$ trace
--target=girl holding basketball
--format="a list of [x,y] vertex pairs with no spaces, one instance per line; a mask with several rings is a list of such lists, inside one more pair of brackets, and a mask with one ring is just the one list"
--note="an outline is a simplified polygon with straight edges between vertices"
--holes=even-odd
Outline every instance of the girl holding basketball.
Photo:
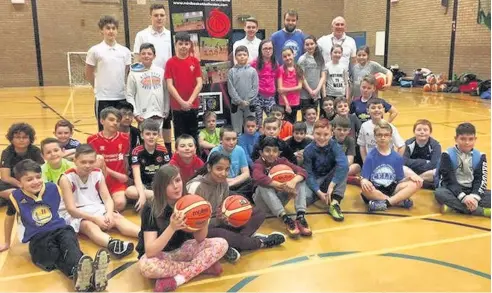
[[260,248],[277,246],[285,242],[285,237],[282,233],[276,232],[266,235],[259,234],[253,235],[263,222],[265,218],[265,214],[259,208],[253,208],[252,214],[248,222],[241,227],[235,228],[228,224],[226,219],[222,214],[222,203],[229,195],[229,189],[227,181],[230,165],[230,158],[219,152],[212,152],[206,165],[197,171],[196,176],[187,183],[187,190],[189,194],[195,194],[200,196],[209,201],[212,207],[212,217],[209,227],[207,237],[218,237],[226,239],[229,245],[229,248],[224,256],[226,260],[233,263],[238,261],[240,257],[240,251],[245,250],[256,250]]
[[326,96],[332,98],[333,100],[339,97],[345,97],[350,101],[349,75],[347,70],[344,65],[340,64],[340,60],[343,54],[343,47],[338,44],[334,44],[331,49],[331,61],[327,65],[327,73],[326,92]]
[[261,128],[263,120],[263,111],[268,115],[270,114],[272,106],[275,105],[276,85],[276,80],[275,80],[279,66],[275,58],[275,54],[273,44],[271,40],[262,40],[259,46],[258,58],[252,61],[251,66],[257,70],[259,80],[258,89],[258,98],[252,101],[254,102],[253,106],[255,110],[257,125]]
[[301,91],[301,101],[300,101],[303,113],[307,107],[314,107],[317,111],[319,102],[326,78],[326,71],[325,62],[321,52],[317,44],[315,36],[310,35],[304,39],[304,47],[305,53],[298,59],[298,64],[304,73],[303,84],[303,88]]
[[359,97],[361,94],[361,90],[362,80],[365,76],[369,75],[373,75],[376,73],[382,73],[386,75],[386,82],[381,90],[385,90],[387,88],[391,86],[393,78],[392,72],[382,66],[377,62],[369,60],[370,51],[368,46],[361,46],[357,51],[357,63],[352,67],[353,87],[352,98]]
[[183,231],[187,227],[185,223],[185,216],[180,212],[173,211],[176,201],[182,197],[183,185],[178,169],[174,166],[165,165],[155,174],[153,186],[154,198],[144,206],[141,216],[141,230],[137,247],[139,268],[143,276],[150,279],[157,279],[154,290],[156,292],[163,292],[172,291],[199,274],[204,273],[219,276],[223,270],[218,260],[222,258],[228,248],[227,242],[220,238],[207,238],[208,226],[196,232],[190,233]]
[[303,71],[299,65],[295,63],[294,52],[291,47],[287,47],[282,50],[282,57],[284,64],[283,66],[279,68],[277,77],[279,98],[279,104],[285,106],[285,119],[291,123],[295,123],[297,116],[297,112],[300,108],[300,91],[301,91],[304,79],[304,75]]

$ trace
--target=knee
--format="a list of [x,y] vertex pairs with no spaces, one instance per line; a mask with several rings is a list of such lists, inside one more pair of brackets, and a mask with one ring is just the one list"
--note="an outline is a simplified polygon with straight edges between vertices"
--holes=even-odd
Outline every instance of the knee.
[[124,196],[120,197],[114,197],[113,199],[114,203],[114,207],[115,211],[123,211],[125,209],[126,205],[126,200]]
[[446,194],[447,190],[443,188],[438,188],[434,191],[434,195],[436,199],[439,203],[443,203],[446,196]]

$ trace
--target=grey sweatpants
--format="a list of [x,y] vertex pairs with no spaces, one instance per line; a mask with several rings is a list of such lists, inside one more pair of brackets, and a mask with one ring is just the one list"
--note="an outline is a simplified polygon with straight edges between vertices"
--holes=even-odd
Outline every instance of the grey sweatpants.
[[242,133],[242,130],[245,118],[251,115],[254,115],[254,112],[251,112],[249,106],[243,107],[237,106],[237,110],[234,114],[231,110],[231,116],[232,124],[234,131],[238,133]]
[[[264,211],[268,215],[280,216],[280,215],[285,212],[284,206],[290,201],[288,194],[284,192],[279,192],[274,189],[275,188],[258,186],[254,194],[253,195],[253,199],[257,207]],[[296,212],[302,211],[305,212],[306,210],[306,192],[308,189],[304,181],[296,185],[295,208]]]
[[435,190],[434,194],[436,199],[440,204],[444,204],[457,211],[461,213],[466,214],[482,215],[483,211],[483,208],[491,208],[491,190],[486,190],[480,201],[478,203],[478,207],[474,212],[470,212],[464,203],[462,203],[448,188],[440,187]]
[[[335,186],[333,193],[332,199],[336,199],[340,203],[344,196],[347,184],[346,182],[347,178],[347,173],[342,181]],[[330,173],[317,179],[316,180],[320,187],[321,191],[326,192],[329,185],[334,176],[334,172],[330,172]],[[318,198],[317,194],[306,185],[307,189],[306,194],[306,202],[308,206],[316,202]]]

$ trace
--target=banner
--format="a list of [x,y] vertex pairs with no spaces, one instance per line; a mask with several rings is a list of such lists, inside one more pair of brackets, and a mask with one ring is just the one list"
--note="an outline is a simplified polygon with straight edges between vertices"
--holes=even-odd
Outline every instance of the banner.
[[[232,0],[169,0],[169,3],[171,31],[174,44],[174,37],[177,32],[187,31],[191,36],[192,44],[191,55],[200,60],[204,87],[200,96],[202,103],[200,115],[206,110],[211,110],[216,112],[217,116],[217,127],[226,124],[230,124],[230,100],[227,91],[227,81],[228,71],[231,66],[229,58],[232,47],[230,41],[232,33]],[[204,126],[201,119],[199,125],[200,128]],[[173,56],[175,53],[175,49],[173,44]]]

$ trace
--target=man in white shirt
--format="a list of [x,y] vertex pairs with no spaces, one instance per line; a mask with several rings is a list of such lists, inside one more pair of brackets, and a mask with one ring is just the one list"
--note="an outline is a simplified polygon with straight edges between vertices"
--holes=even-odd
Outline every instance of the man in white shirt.
[[326,35],[318,39],[318,45],[322,50],[323,56],[326,64],[331,61],[331,49],[335,43],[336,44],[341,45],[343,49],[343,54],[339,62],[344,66],[346,70],[349,70],[350,63],[355,64],[356,62],[356,52],[357,50],[355,40],[349,36],[345,34],[346,28],[346,23],[344,17],[339,16],[332,20],[332,34]]
[[126,99],[125,92],[125,83],[131,61],[131,53],[129,49],[117,43],[116,38],[118,30],[118,22],[113,16],[103,16],[99,21],[98,25],[104,38],[102,42],[91,47],[87,53],[85,73],[86,79],[94,87],[95,100],[95,114],[100,131],[103,129],[99,119],[100,112],[105,108],[112,106],[114,107],[121,101]]
[[[152,65],[165,69],[166,62],[172,57],[172,43],[171,34],[169,30],[165,28],[166,14],[165,6],[162,4],[152,4],[150,7],[151,25],[145,29],[137,33],[134,44],[134,50],[135,56],[138,56],[142,44],[149,43],[153,45],[156,51],[155,58]],[[165,145],[169,152],[171,152],[171,118],[168,113],[163,113],[164,120],[163,123],[163,132],[162,132]],[[166,87],[164,87],[164,99],[169,99],[169,95]],[[137,122],[141,123],[143,120]]]
[[[258,22],[255,18],[251,17],[245,20],[244,30],[246,34],[245,38],[237,41],[233,44],[233,52],[232,56],[235,56],[235,52],[236,48],[242,45],[247,47],[249,55],[248,59],[248,63],[250,63],[258,57],[258,53],[259,47],[261,40],[255,36],[258,31]],[[234,64],[238,64],[235,58],[234,59]]]

